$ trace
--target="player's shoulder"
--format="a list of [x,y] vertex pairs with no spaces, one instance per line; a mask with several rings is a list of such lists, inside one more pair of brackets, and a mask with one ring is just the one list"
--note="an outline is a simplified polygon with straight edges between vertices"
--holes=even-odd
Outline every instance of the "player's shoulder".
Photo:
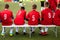
[[49,8],[48,8],[43,11],[53,11]]
[[5,9],[1,12],[12,12],[12,11],[8,9]]
[[32,10],[32,12],[39,13],[37,10]]
[[23,11],[26,12],[26,10]]
[[9,10],[7,11],[11,12],[13,11]]
[[60,12],[60,10],[58,9],[56,9],[55,12]]
[[26,10],[21,10],[24,12],[26,12]]
[[26,12],[26,10],[25,10],[19,10],[17,11]]
[[53,12],[52,11],[49,7],[48,10],[49,12]]
[[41,12],[45,12],[46,11],[45,7],[42,11],[41,9]]

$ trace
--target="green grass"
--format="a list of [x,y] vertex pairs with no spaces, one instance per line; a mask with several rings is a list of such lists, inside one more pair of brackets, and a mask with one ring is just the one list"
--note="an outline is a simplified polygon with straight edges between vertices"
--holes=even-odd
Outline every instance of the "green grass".
[[[39,30],[40,29],[36,28],[35,34],[33,34],[31,38],[29,38],[29,34],[25,35],[22,34],[22,32],[23,28],[19,28],[19,32],[20,34],[19,35],[15,35],[15,27],[14,30],[14,36],[12,37],[9,36],[9,28],[6,28],[6,33],[5,37],[3,37],[0,35],[0,40],[60,40],[60,28],[58,26],[57,30],[58,28],[58,37],[56,39],[55,34],[50,30],[53,28],[49,28],[48,35],[47,36],[43,36],[39,35]],[[20,8],[18,4],[19,3],[8,3],[10,6],[10,10],[12,10],[15,18],[16,15],[17,10],[21,9]],[[28,2],[24,2],[26,5],[25,6],[27,13],[31,10],[32,3]],[[1,2],[0,3],[0,10],[1,12],[4,8],[4,5],[7,3]],[[38,2],[33,2],[36,3],[38,5],[37,10],[38,11],[40,11],[40,3]],[[0,34],[1,32],[2,28],[0,23]],[[27,33],[29,33],[29,28],[27,28]]]

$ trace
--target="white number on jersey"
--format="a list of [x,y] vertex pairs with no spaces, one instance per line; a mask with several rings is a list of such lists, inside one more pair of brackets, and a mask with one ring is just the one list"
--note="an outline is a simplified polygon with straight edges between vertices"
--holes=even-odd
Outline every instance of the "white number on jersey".
[[55,17],[55,13],[53,13],[53,19]]
[[21,10],[18,14],[19,16],[21,14]]
[[48,18],[51,18],[51,13],[48,13]]
[[8,19],[7,18],[7,14],[4,14],[4,20]]
[[35,21],[35,15],[32,15],[32,21]]

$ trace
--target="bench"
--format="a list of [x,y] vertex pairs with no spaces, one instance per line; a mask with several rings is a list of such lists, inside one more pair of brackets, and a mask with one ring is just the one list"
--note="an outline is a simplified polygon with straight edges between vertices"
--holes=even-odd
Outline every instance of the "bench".
[[[55,33],[56,38],[57,36],[57,26],[55,25],[30,25],[26,24],[22,25],[17,25],[13,24],[10,26],[1,26],[4,27],[53,27],[55,29],[51,30]],[[32,32],[30,30],[29,35],[30,39],[31,38],[31,34]]]

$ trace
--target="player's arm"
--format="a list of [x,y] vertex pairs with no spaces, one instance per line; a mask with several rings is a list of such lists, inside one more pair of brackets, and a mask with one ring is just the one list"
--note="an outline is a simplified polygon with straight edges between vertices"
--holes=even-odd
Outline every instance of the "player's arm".
[[41,13],[41,21],[43,21],[44,20],[43,15],[44,17],[43,10]]
[[29,12],[26,16],[26,21],[29,21]]

